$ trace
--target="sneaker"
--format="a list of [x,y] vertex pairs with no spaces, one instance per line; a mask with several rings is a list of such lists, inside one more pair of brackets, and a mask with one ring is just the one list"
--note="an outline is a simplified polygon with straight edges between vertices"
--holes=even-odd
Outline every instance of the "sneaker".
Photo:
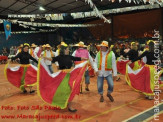
[[107,96],[110,100],[112,103],[114,101],[113,96],[112,98],[111,94],[108,93]]
[[104,102],[104,97],[102,95],[100,98],[100,102]]
[[153,100],[154,99],[153,96],[148,96],[149,101],[150,100]]
[[86,91],[89,91],[89,88],[85,88]]
[[26,88],[23,92],[23,93],[27,93],[27,92]]
[[119,77],[115,80],[118,81],[120,80],[120,77]]
[[35,92],[35,90],[31,90],[30,93],[30,94]]
[[148,95],[146,95],[145,98],[148,99]]
[[83,92],[80,92],[80,94],[83,94]]
[[71,112],[76,112],[77,110],[78,109],[73,109],[69,108],[67,109]]

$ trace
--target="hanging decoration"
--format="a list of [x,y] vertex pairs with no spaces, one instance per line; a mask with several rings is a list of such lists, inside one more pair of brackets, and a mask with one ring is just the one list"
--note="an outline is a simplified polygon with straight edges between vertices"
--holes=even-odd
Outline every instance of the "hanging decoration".
[[103,16],[102,12],[100,12],[92,1],[93,0],[85,0],[86,4],[87,2],[96,14],[96,16],[97,16],[102,19],[104,20],[104,22],[108,23],[112,23],[111,22],[110,18],[109,20]]
[[[114,14],[126,12],[138,10],[153,9],[154,9],[158,8],[163,7],[163,0],[162,1],[161,3],[160,1],[158,5],[158,1],[156,4],[143,5],[128,7],[120,8],[112,9],[98,11],[101,13],[105,15],[112,14]],[[63,18],[63,16],[66,14],[64,13],[60,14],[48,14],[42,15],[36,14],[28,15],[24,15],[10,14],[9,13],[8,18],[29,18],[31,22],[31,19],[33,23],[33,20],[43,18],[47,20],[48,21],[52,20],[57,21],[65,20]],[[73,18],[74,19],[88,18],[92,17],[96,17],[97,15],[95,11],[90,11],[92,12],[82,12],[72,13],[70,14]],[[1,20],[0,23],[2,23]]]
[[5,20],[3,21],[5,34],[6,36],[6,40],[8,40],[11,35],[11,22]]
[[[36,33],[45,32],[43,33],[48,32],[54,32],[58,29],[57,28],[55,29],[48,30],[40,29],[37,31],[22,31],[10,32],[13,34],[25,34],[32,33]],[[4,32],[0,32],[0,34],[4,34]]]
[[27,28],[29,27],[27,26],[41,27],[50,27],[54,28],[59,27],[94,27],[102,24],[58,24],[44,23],[40,23],[30,22],[18,21],[19,25],[23,26]]

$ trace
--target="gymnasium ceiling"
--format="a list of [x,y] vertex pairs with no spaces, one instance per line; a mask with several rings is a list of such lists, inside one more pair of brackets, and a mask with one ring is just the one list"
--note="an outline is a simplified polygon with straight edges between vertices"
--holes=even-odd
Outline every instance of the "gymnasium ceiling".
[[[0,0],[0,19],[8,19],[8,15],[9,14],[50,14],[65,13],[84,12],[92,11],[92,8],[84,1],[86,0]],[[119,4],[119,0],[115,0],[115,2],[111,2],[111,0],[92,0],[96,7],[100,10],[113,9],[117,8],[121,8],[135,6],[145,5],[144,2],[140,2],[139,4],[135,4],[134,2],[128,3],[124,0],[120,3]],[[52,23],[76,23],[85,23],[85,21],[91,21],[99,18],[89,18],[79,19],[73,20],[70,15],[68,17],[63,20],[65,21],[48,21],[44,18],[45,19],[35,19],[35,22]],[[12,30],[14,31],[29,30],[31,29],[21,27],[17,24],[13,24],[12,26]],[[25,22],[30,22],[30,19],[28,18],[20,18],[17,20],[27,21]],[[1,22],[0,27],[0,31],[3,31],[3,25]],[[39,10],[39,8],[40,6],[44,8],[45,10],[43,11]],[[9,18],[10,19],[16,19],[14,18]],[[147,10],[142,10],[145,11],[149,11]],[[138,11],[133,11],[136,12],[140,12]]]
[[[0,0],[0,15],[13,14],[43,14],[60,13],[65,13],[78,12],[82,12],[91,11],[92,10],[89,5],[84,1],[86,0]],[[124,0],[120,3],[119,4],[119,0],[114,0],[116,1],[112,3],[111,1],[107,0],[92,0],[93,2],[99,10],[102,9],[109,9],[126,7],[139,5],[143,5],[145,3],[140,2],[140,4],[134,4],[133,2],[129,3],[128,3]],[[45,11],[40,11],[39,8],[41,6],[45,8]]]

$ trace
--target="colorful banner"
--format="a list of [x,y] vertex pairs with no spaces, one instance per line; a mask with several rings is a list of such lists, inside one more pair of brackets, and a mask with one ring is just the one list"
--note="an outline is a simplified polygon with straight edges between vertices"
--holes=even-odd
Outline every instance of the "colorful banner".
[[51,74],[47,68],[47,67],[42,59],[39,61],[37,78],[38,86],[38,94],[44,102],[45,102],[51,105],[52,106],[58,107],[62,109],[66,108],[68,103],[68,102],[72,101],[72,100],[77,93],[79,96],[80,90],[80,84],[84,75],[85,71],[87,67],[87,61],[84,62],[78,65],[76,65],[74,69],[61,70],[61,71]]
[[4,27],[6,38],[7,41],[8,39],[11,35],[11,22],[5,20],[3,21]]

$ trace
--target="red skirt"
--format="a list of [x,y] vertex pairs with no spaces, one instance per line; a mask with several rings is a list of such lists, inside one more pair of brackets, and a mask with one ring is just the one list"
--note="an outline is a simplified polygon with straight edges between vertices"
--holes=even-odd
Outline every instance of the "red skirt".
[[37,67],[34,66],[30,64],[26,65],[22,65],[14,67],[8,67],[8,64],[6,64],[5,70],[4,72],[6,77],[9,82],[18,88],[21,88],[19,89],[24,90],[24,88],[28,86],[32,86],[35,85],[35,84],[37,80]]

